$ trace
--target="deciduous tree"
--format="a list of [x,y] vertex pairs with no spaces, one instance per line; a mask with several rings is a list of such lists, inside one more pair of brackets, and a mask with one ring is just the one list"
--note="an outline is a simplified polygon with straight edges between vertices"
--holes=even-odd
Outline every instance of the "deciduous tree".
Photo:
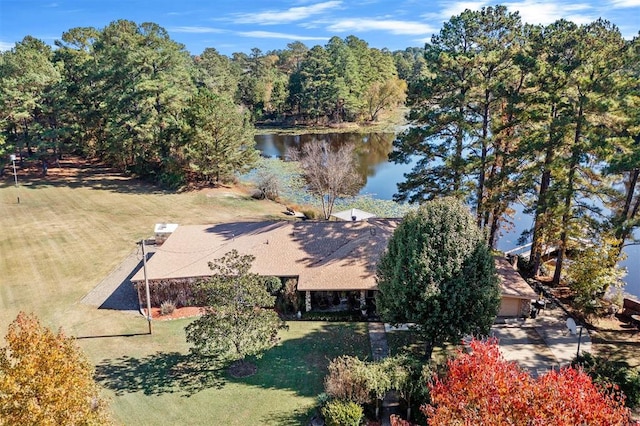
[[40,324],[36,316],[20,313],[16,319],[10,326],[5,339],[7,346],[0,349],[0,424],[7,425],[85,425],[108,424],[109,420],[105,412],[105,401],[100,397],[98,388],[93,378],[94,369],[73,339],[67,337],[60,331],[56,333]]
[[623,286],[622,279],[626,272],[618,266],[618,248],[620,244],[615,238],[605,235],[598,235],[585,247],[575,251],[571,263],[567,266],[566,279],[568,285],[574,293],[574,306],[588,316],[596,314],[599,305],[599,301],[610,288],[619,288]]
[[564,426],[585,425],[600,425],[605,426],[629,424],[629,411],[624,405],[624,399],[618,394],[604,391],[595,386],[587,374],[570,367],[551,371],[535,380],[514,362],[504,360],[495,340],[484,341],[472,340],[469,353],[460,350],[457,357],[448,361],[446,375],[441,378],[437,377],[429,384],[431,400],[423,409],[428,418],[429,425],[470,424],[507,424],[516,425],[551,424]]
[[443,198],[424,203],[417,211],[408,213],[390,238],[387,249],[378,262],[377,279],[378,284],[377,309],[384,321],[394,324],[409,323],[426,342],[426,355],[429,359],[434,346],[449,342],[457,342],[466,334],[486,335],[494,321],[500,302],[500,292],[493,257],[486,246],[482,233],[476,225],[467,207],[454,198]]
[[201,303],[207,312],[186,327],[186,340],[193,345],[192,351],[198,354],[217,357],[223,360],[242,361],[246,356],[257,355],[276,344],[278,331],[287,327],[273,309],[275,297],[270,294],[264,279],[250,270],[254,257],[249,255],[241,255],[234,249],[221,258],[209,263],[213,277],[198,284],[197,289]]
[[359,404],[364,404],[370,402],[370,394],[367,382],[367,366],[363,361],[356,357],[344,355],[336,358],[331,361],[328,367],[328,374],[325,378],[324,383],[325,391],[330,397],[341,400],[353,402]]
[[379,115],[383,110],[403,104],[406,100],[407,82],[398,78],[391,78],[383,82],[376,81],[369,86],[365,93],[365,98],[368,116],[369,121],[377,121]]
[[356,169],[354,151],[356,147],[352,144],[345,144],[335,149],[331,145],[321,141],[313,141],[303,145],[301,149],[290,152],[291,156],[301,162],[302,173],[310,192],[320,199],[325,220],[330,218],[336,199],[357,194],[362,185],[362,180],[358,174]]

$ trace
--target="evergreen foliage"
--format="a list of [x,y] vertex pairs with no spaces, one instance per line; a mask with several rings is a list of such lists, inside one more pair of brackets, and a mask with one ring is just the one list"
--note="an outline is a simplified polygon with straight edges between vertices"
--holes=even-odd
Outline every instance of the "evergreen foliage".
[[186,157],[191,170],[201,179],[212,182],[217,184],[230,181],[235,174],[245,172],[253,168],[257,162],[258,156],[253,136],[253,128],[246,117],[242,115],[231,101],[214,94],[206,89],[201,89],[193,99],[186,120],[190,128],[185,146]]
[[467,208],[454,198],[444,198],[430,201],[422,205],[417,211],[408,213],[397,228],[389,241],[387,250],[380,258],[377,271],[378,291],[376,298],[378,312],[384,321],[394,324],[409,323],[426,342],[426,354],[429,359],[434,346],[450,342],[457,342],[464,336],[469,334],[481,336],[487,334],[496,317],[500,301],[500,292],[493,257],[486,246],[482,233],[478,228]]

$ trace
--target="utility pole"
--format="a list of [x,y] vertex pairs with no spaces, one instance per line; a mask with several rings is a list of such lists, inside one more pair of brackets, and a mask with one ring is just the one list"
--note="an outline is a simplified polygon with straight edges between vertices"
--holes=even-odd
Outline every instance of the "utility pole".
[[152,318],[151,311],[150,292],[148,280],[147,275],[146,258],[145,243],[143,238],[141,242],[143,262],[143,268],[145,283],[145,287],[147,306],[147,316],[148,322],[149,334],[152,334],[152,328],[151,324]]
[[12,154],[10,156],[10,160],[12,161],[14,178],[15,186],[17,187],[18,185],[16,169],[15,163],[16,159],[16,155]]

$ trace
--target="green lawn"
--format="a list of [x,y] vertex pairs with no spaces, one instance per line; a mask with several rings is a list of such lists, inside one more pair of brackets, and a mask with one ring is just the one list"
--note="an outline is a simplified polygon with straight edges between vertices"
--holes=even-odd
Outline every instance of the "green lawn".
[[154,322],[154,335],[89,339],[82,340],[82,346],[96,363],[97,380],[107,390],[112,402],[112,410],[117,421],[127,424],[213,424],[246,425],[250,424],[297,425],[303,424],[313,411],[317,395],[323,391],[323,380],[329,360],[341,354],[357,355],[362,358],[370,356],[366,323],[289,322],[289,331],[280,332],[281,342],[257,360],[258,372],[253,376],[242,379],[235,379],[189,355],[183,329],[189,320]]
[[[7,173],[0,185],[0,254],[0,329],[4,329],[20,310],[34,311],[46,325],[57,327],[62,326],[72,335],[130,332],[132,328],[130,322],[108,312],[98,313],[79,304],[80,300],[133,250],[138,239],[152,235],[154,224],[160,222],[175,222],[181,224],[216,223],[240,220],[282,217],[282,206],[266,201],[256,201],[244,196],[235,195],[228,189],[178,193],[164,192],[133,179],[113,174],[106,169],[86,168],[74,173],[68,164],[62,169],[51,168],[49,177],[19,175],[19,188],[13,186],[13,176]],[[64,173],[71,176],[56,177]]]
[[213,190],[177,193],[167,192],[100,168],[73,169],[64,161],[62,169],[50,168],[48,178],[20,173],[18,188],[14,187],[12,174],[7,174],[0,185],[0,335],[5,336],[8,325],[20,311],[34,312],[45,325],[54,329],[62,328],[68,336],[84,337],[77,341],[95,364],[99,380],[111,400],[111,408],[116,422],[123,424],[298,424],[314,404],[316,395],[322,390],[322,382],[329,359],[343,353],[368,356],[369,346],[365,324],[346,325],[308,322],[291,322],[289,331],[282,333],[282,342],[258,361],[259,369],[255,376],[242,380],[231,380],[189,358],[183,329],[189,320],[154,321],[152,335],[145,335],[148,325],[142,316],[88,306],[79,301],[132,251],[140,238],[151,236],[155,222],[172,222],[183,224],[216,223],[238,220],[282,218],[283,206],[266,201],[256,201],[225,188]]

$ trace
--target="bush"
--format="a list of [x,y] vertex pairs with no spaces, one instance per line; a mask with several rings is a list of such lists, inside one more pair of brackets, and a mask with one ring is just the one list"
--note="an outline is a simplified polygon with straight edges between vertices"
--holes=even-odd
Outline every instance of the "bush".
[[322,409],[322,413],[324,417],[327,426],[358,426],[363,415],[363,410],[361,406],[355,403],[350,401],[332,400],[325,405]]
[[356,357],[346,356],[343,355],[336,358],[331,361],[328,367],[329,372],[324,381],[325,391],[331,397],[345,401],[349,401],[361,404],[368,403],[370,400],[369,389],[367,385],[366,372],[366,364]]
[[315,219],[319,217],[319,215],[317,211],[312,209],[305,209],[300,212],[303,213],[307,219],[311,219],[311,220]]
[[160,309],[161,315],[169,315],[175,311],[176,307],[175,303],[172,301],[168,300],[163,302],[162,301]]
[[304,303],[301,293],[297,291],[297,279],[293,278],[288,278],[285,282],[283,290],[283,296],[286,303],[287,307],[291,307],[294,313],[299,312],[300,308]]
[[178,189],[185,184],[185,177],[182,172],[173,172],[170,171],[161,173],[157,177],[157,183],[160,187],[173,190]]
[[255,185],[257,187],[262,199],[266,198],[270,200],[276,200],[279,194],[281,185],[278,176],[274,172],[261,168],[257,173]]
[[363,319],[360,311],[355,312],[351,311],[317,312],[312,311],[310,312],[302,312],[302,320],[316,321],[337,322],[343,322],[347,321],[352,322],[362,321]]
[[581,366],[585,372],[592,378],[593,382],[605,388],[610,384],[616,385],[621,392],[626,396],[626,406],[632,408],[640,406],[640,376],[637,370],[631,367],[625,361],[613,361],[587,353],[584,353],[572,364]]

